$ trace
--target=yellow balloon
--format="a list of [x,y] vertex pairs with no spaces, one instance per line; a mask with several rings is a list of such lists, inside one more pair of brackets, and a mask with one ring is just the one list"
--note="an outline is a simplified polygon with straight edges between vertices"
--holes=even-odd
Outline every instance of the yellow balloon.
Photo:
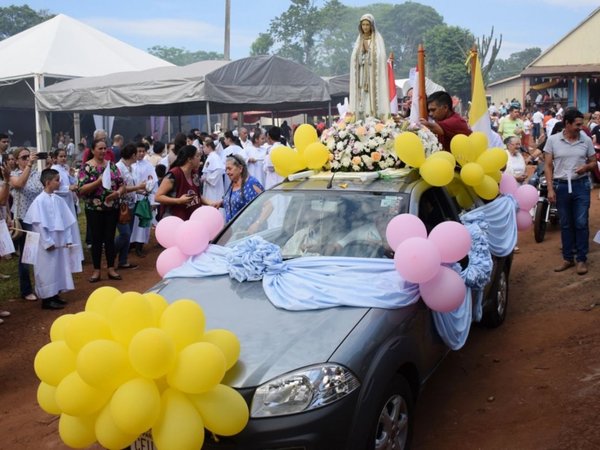
[[64,330],[67,324],[74,316],[74,314],[64,314],[55,319],[50,329],[50,337],[51,341],[64,340]]
[[461,170],[460,175],[463,182],[467,185],[472,186],[476,186],[482,183],[485,174],[483,169],[480,164],[471,162],[464,165]]
[[230,436],[240,433],[247,424],[249,417],[249,413],[247,404],[242,396],[237,391],[230,387],[222,384],[219,384],[213,389],[205,393],[189,395],[190,399],[201,415],[206,428],[217,435]]
[[145,328],[156,326],[153,310],[148,299],[141,294],[136,292],[126,292],[115,298],[109,310],[109,316],[110,328],[115,340],[127,346],[128,346],[131,339],[137,332]]
[[394,146],[396,153],[400,159],[408,165],[414,167],[420,167],[425,161],[425,154],[423,144],[418,135],[412,132],[404,132],[395,137]]
[[273,149],[270,154],[275,172],[284,177],[301,170],[305,168],[306,166],[300,153],[291,148],[284,146],[280,146]]
[[456,200],[459,205],[464,209],[468,209],[473,205],[474,201],[470,194],[463,188],[457,193],[456,198]]
[[187,299],[181,299],[169,305],[162,314],[160,321],[160,328],[166,332],[172,338],[177,350],[180,350],[190,344],[201,341],[205,328],[205,318],[203,310],[195,301]]
[[134,370],[142,376],[151,379],[156,379],[162,377],[174,366],[176,355],[175,345],[172,338],[164,330],[157,328],[147,328],[138,332],[132,339],[129,346],[129,360]]
[[160,324],[160,318],[165,309],[168,307],[168,303],[164,297],[159,294],[152,292],[142,294],[144,298],[148,300],[152,309],[154,317],[156,324]]
[[111,393],[93,387],[84,382],[78,373],[75,371],[65,377],[56,388],[56,402],[61,411],[69,415],[78,416],[89,415],[98,411],[108,402]]
[[471,146],[473,154],[472,155],[474,159],[475,159],[488,148],[488,138],[485,133],[480,131],[476,131],[469,135],[469,139],[471,142]]
[[76,364],[77,372],[86,383],[93,387],[110,392],[112,392],[120,385],[124,382],[136,376],[128,360],[127,351],[123,345],[113,340],[99,340],[101,339],[90,342],[79,351]]
[[99,288],[98,288],[89,296],[85,306],[85,311],[89,311],[96,312],[108,319],[108,312],[114,299],[122,293],[119,290],[110,286],[104,286]]
[[447,151],[438,151],[433,153],[428,157],[431,158],[440,158],[444,159],[449,162],[452,166],[453,168],[456,164],[456,159],[453,154]]
[[68,347],[64,341],[57,341],[44,345],[38,352],[34,360],[34,369],[36,374],[40,380],[52,386],[58,386],[65,376],[74,371],[76,366],[76,354]]
[[226,361],[222,351],[216,345],[206,342],[199,342],[189,345],[180,351],[178,355],[173,369],[167,373],[167,380],[170,386],[186,393],[202,393],[208,391],[221,382],[226,370]]
[[107,405],[99,414],[95,423],[95,434],[98,441],[105,448],[112,450],[118,450],[131,447],[129,446],[138,438],[138,434],[131,434],[123,432],[116,424],[110,412],[110,405]]
[[451,152],[455,157],[458,164],[462,166],[469,162],[473,160],[472,144],[467,135],[462,134],[458,134],[453,137],[450,143]]
[[78,352],[83,346],[92,341],[98,339],[112,339],[112,334],[107,319],[95,312],[89,311],[86,311],[75,314],[71,319],[66,322],[64,329],[64,336],[66,344],[75,352]]
[[110,401],[110,413],[116,426],[122,431],[127,434],[134,435],[138,435],[146,431],[152,427],[158,418],[160,410],[160,394],[156,385],[153,381],[142,378],[136,378],[125,383],[118,388],[114,393]]
[[301,124],[296,130],[294,134],[294,143],[299,153],[303,153],[309,144],[318,141],[318,137],[316,129],[312,125],[306,124]]
[[60,415],[62,411],[58,406],[55,397],[56,387],[40,381],[37,392],[37,399],[38,403],[42,409],[46,412],[50,414],[56,415]]
[[502,178],[502,171],[499,170],[486,174],[493,178],[496,183],[500,183],[500,182]]
[[226,370],[228,370],[234,366],[239,357],[240,351],[240,342],[236,335],[230,331],[225,329],[213,329],[205,333],[202,339],[202,341],[211,343],[217,346],[224,354],[226,363]]
[[420,168],[419,171],[424,180],[432,186],[445,186],[453,180],[454,176],[454,167],[446,160],[442,158],[428,158]]
[[306,147],[303,154],[306,165],[309,169],[320,170],[329,160],[329,151],[327,147],[320,142],[313,142]]
[[58,429],[60,437],[65,444],[73,448],[86,448],[90,446],[96,441],[95,426],[96,415],[82,416],[72,416],[64,413],[60,416]]
[[161,409],[159,417],[152,430],[152,436],[157,448],[161,450],[197,450],[203,447],[204,439],[204,426],[202,418],[200,414],[186,395],[174,389],[169,388],[161,395]]
[[488,174],[499,170],[503,168],[506,164],[508,160],[508,156],[505,150],[497,148],[493,148],[485,151],[477,158],[477,162],[481,165],[487,175]]
[[492,200],[498,195],[499,189],[498,183],[494,179],[488,175],[485,175],[481,184],[474,187],[475,192],[482,198],[488,200]]

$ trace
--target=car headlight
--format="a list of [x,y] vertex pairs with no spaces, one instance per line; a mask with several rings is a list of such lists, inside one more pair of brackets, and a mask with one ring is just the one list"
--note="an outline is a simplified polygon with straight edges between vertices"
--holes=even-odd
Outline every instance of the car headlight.
[[288,415],[310,410],[330,404],[346,396],[358,388],[360,384],[357,378],[345,367],[334,364],[323,364],[305,368],[283,375],[264,384],[257,388],[252,400],[251,411],[251,417],[255,418]]

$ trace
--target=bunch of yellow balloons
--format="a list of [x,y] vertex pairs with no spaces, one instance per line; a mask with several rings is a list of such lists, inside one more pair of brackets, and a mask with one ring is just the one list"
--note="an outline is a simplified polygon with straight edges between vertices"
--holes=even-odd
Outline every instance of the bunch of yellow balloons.
[[431,186],[446,186],[451,182],[454,176],[454,168],[456,164],[454,156],[448,152],[440,151],[434,153],[426,158],[423,144],[420,138],[416,133],[406,131],[397,135],[394,141],[394,147],[397,155],[405,164],[419,169],[420,174]]
[[237,391],[220,383],[226,371],[235,364],[239,356],[240,344],[236,336],[228,330],[218,329],[206,331],[203,309],[193,300],[181,299],[169,305],[163,297],[154,293],[121,292],[112,287],[100,287],[89,296],[84,312],[62,315],[54,321],[50,331],[51,342],[40,349],[35,357],[34,368],[40,382],[37,394],[38,403],[44,411],[60,416],[58,433],[65,444],[74,448],[85,448],[96,442],[109,449],[122,449],[133,443],[141,433],[151,430],[153,440],[158,450],[197,450],[203,446],[205,428],[217,435],[230,436],[238,433],[246,426],[249,416],[247,404]]
[[500,148],[487,148],[488,144],[487,136],[482,132],[473,132],[470,136],[462,135],[455,135],[450,144],[452,153],[461,167],[460,175],[463,182],[467,185],[473,187],[476,193],[482,198],[488,200],[494,199],[499,194],[499,183],[502,175],[501,170],[506,164],[509,159],[505,150]]
[[302,124],[295,130],[294,137],[295,149],[284,146],[275,147],[271,152],[271,160],[276,173],[284,177],[307,168],[314,170],[319,170],[328,162],[330,153],[327,147],[319,141],[316,129],[312,126],[308,124]]

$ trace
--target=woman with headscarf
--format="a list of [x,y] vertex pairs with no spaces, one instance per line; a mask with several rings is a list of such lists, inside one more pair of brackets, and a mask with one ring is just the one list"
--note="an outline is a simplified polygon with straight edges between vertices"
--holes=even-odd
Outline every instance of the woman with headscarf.
[[350,76],[349,111],[355,113],[357,119],[363,119],[370,116],[381,119],[390,114],[390,107],[387,70],[387,56],[384,42],[382,37],[375,27],[375,18],[370,14],[365,14],[360,18],[359,27],[359,33],[352,52],[350,67]]

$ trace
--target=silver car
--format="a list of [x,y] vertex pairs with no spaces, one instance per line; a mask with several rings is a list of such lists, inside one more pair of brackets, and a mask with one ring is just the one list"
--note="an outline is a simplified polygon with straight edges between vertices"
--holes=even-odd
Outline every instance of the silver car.
[[[170,300],[194,298],[206,312],[207,328],[224,328],[236,333],[242,345],[238,363],[228,371],[223,382],[237,389],[247,401],[251,417],[245,429],[237,436],[214,439],[207,432],[204,449],[405,449],[410,442],[415,401],[422,386],[448,351],[435,328],[431,312],[422,301],[403,308],[393,309],[342,306],[308,311],[293,311],[276,308],[267,298],[260,281],[240,283],[225,275],[203,278],[175,278],[164,280],[153,289]],[[444,188],[431,187],[415,175],[396,179],[346,180],[336,179],[305,179],[283,183],[257,197],[223,230],[214,243],[230,247],[255,234],[279,246],[284,260],[311,255],[332,255],[352,257],[389,258],[394,254],[385,242],[385,226],[392,216],[402,213],[419,215],[429,231],[441,221],[458,220],[457,205]],[[495,260],[492,278],[484,296],[483,322],[492,326],[501,325],[506,313],[509,273],[512,260],[510,256]],[[149,448],[148,437],[136,441],[132,448]],[[267,221],[259,220],[267,211]]]

